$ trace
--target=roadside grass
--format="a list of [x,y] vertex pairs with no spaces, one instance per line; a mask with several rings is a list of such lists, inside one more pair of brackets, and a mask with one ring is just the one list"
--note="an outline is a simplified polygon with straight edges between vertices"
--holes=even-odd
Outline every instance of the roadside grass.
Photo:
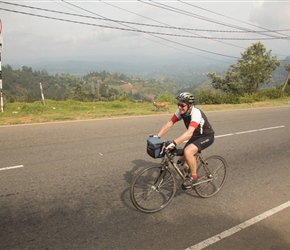
[[[6,103],[4,107],[4,113],[0,112],[0,125],[6,125],[47,122],[73,120],[78,120],[113,117],[120,116],[137,116],[157,114],[172,114],[177,109],[176,104],[169,104],[169,111],[163,110],[165,109],[156,110],[152,103],[136,103],[128,101],[98,102],[79,102],[70,100],[66,101],[60,101],[46,100],[44,105],[39,101],[31,103]],[[198,107],[205,111],[237,109],[265,107],[270,107],[288,105],[290,97],[272,100],[267,100],[262,102],[238,104],[203,105],[198,105]]]

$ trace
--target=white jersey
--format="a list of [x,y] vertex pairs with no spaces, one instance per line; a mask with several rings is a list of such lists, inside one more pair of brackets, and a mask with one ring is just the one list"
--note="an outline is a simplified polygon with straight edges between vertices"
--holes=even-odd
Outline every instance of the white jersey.
[[176,122],[183,119],[184,123],[186,127],[187,128],[192,125],[195,129],[194,134],[194,136],[199,136],[213,134],[214,132],[205,114],[199,109],[193,106],[191,110],[190,110],[185,114],[181,114],[179,109],[177,110],[171,119],[174,122]]

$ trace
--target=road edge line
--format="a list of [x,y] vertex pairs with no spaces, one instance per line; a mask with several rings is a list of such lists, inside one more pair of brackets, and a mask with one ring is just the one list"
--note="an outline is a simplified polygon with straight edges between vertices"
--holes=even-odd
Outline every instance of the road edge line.
[[286,202],[263,213],[238,225],[227,230],[223,232],[205,240],[185,249],[186,250],[197,250],[202,249],[219,241],[240,231],[260,221],[269,217],[274,214],[279,212],[289,207],[290,207],[290,200]]

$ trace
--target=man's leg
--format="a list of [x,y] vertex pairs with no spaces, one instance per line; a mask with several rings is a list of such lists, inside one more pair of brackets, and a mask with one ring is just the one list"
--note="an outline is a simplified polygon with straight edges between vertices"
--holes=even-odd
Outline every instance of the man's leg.
[[189,167],[191,172],[190,177],[183,181],[182,186],[182,188],[186,189],[190,189],[193,185],[198,183],[197,168],[197,164],[196,159],[194,155],[198,152],[198,148],[193,144],[189,144],[189,145],[185,147],[184,152],[184,157],[185,155],[186,162]]
[[189,144],[184,150],[184,154],[186,162],[186,163],[190,169],[192,175],[196,175],[197,173],[196,174],[197,169],[196,165],[197,165],[195,156],[194,155],[198,152],[198,148],[193,144]]

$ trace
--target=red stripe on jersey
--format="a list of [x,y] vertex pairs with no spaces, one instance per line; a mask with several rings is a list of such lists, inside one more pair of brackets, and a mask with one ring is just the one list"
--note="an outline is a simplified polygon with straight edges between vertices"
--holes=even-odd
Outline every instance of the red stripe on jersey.
[[175,114],[174,114],[171,119],[171,120],[174,124],[175,122],[179,121],[179,120]]
[[189,125],[190,126],[194,127],[196,129],[198,126],[198,124],[196,123],[197,122],[191,121]]

